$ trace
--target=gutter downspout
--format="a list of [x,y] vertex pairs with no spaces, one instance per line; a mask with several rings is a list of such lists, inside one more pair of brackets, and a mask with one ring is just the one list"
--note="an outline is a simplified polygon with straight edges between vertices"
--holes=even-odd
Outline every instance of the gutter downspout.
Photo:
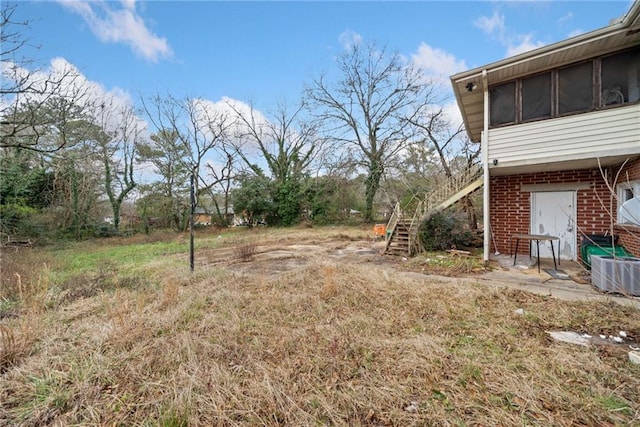
[[485,266],[489,266],[489,260],[491,236],[490,205],[489,200],[490,196],[489,187],[490,180],[489,169],[488,137],[489,121],[489,97],[487,71],[485,68],[482,72],[484,106],[483,129],[481,139],[481,146],[483,170],[483,229],[484,233],[483,240],[483,258]]

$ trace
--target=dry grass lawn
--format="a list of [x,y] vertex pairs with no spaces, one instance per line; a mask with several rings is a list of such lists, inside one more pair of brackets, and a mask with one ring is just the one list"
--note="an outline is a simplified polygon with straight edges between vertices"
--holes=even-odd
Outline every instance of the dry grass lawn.
[[[480,284],[466,285],[399,273],[399,262],[381,257],[368,229],[314,228],[290,230],[242,230],[231,234],[198,236],[195,274],[188,274],[188,246],[182,235],[165,247],[143,237],[72,245],[59,251],[36,249],[18,254],[3,253],[4,299],[0,319],[0,425],[24,426],[61,425],[217,426],[336,425],[352,426],[471,425],[640,425],[640,366],[628,362],[626,349],[614,346],[583,347],[553,342],[545,331],[564,330],[609,334],[624,330],[632,337],[640,337],[640,311],[605,302],[566,302],[513,290],[492,290]],[[89,270],[71,266],[73,259],[95,252],[102,260]],[[148,255],[132,264],[125,264],[127,246],[136,248],[126,257]],[[13,304],[9,294],[23,298]],[[523,307],[525,315],[513,313]]]

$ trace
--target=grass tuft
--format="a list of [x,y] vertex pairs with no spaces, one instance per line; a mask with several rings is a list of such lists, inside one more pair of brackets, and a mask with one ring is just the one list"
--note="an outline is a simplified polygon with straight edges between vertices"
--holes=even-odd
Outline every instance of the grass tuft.
[[323,269],[324,276],[324,280],[320,295],[321,299],[326,300],[337,295],[337,286],[335,280],[335,267],[328,266]]
[[239,260],[243,262],[247,262],[252,261],[257,251],[257,245],[255,241],[248,240],[250,241],[240,241],[236,243],[234,250],[236,256]]

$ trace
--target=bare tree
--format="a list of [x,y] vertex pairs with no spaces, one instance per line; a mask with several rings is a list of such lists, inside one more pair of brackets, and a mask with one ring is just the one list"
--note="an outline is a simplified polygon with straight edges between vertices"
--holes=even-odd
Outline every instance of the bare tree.
[[277,111],[268,118],[263,117],[250,104],[248,113],[231,104],[227,104],[237,115],[239,133],[237,137],[236,152],[247,168],[251,170],[257,176],[265,177],[265,173],[259,164],[253,161],[248,153],[251,148],[257,148],[258,153],[265,162],[273,182],[273,199],[279,219],[283,224],[288,225],[297,221],[301,207],[300,198],[300,183],[302,177],[308,170],[316,155],[322,150],[322,140],[318,137],[315,126],[300,120],[300,115],[306,106],[301,103],[290,113],[286,106],[280,105]]
[[101,172],[100,164],[95,160],[95,148],[91,135],[95,134],[96,126],[87,121],[74,123],[73,130],[65,133],[68,144],[57,153],[48,155],[49,159],[47,167],[51,169],[53,174],[53,198],[48,215],[53,222],[52,226],[59,229],[64,233],[70,233],[77,238],[90,234],[92,226],[98,213],[98,202],[100,194]]
[[[29,26],[27,21],[19,22],[13,19],[17,5],[3,5],[0,15],[0,58],[2,73],[0,88],[0,147],[16,147],[41,152],[54,152],[63,148],[68,141],[64,138],[55,138],[55,144],[45,136],[50,135],[50,126],[63,122],[67,123],[82,119],[81,109],[77,108],[86,94],[86,88],[76,87],[72,84],[78,76],[77,71],[71,67],[54,73],[28,70],[31,61],[20,56],[27,45],[27,41],[16,28]],[[53,104],[57,104],[57,108],[50,108]]]
[[184,226],[183,215],[188,205],[187,201],[189,176],[190,172],[189,164],[189,148],[182,145],[175,132],[168,129],[161,129],[150,136],[151,141],[140,145],[138,149],[138,159],[143,162],[151,162],[157,174],[161,177],[161,181],[152,186],[154,192],[162,197],[162,215],[167,219],[166,224],[172,224],[178,231]]
[[136,115],[132,107],[126,105],[117,107],[111,102],[102,104],[98,107],[101,124],[96,130],[95,140],[98,157],[102,164],[104,173],[103,178],[104,187],[112,210],[114,228],[119,231],[120,219],[120,213],[123,202],[136,186],[134,178],[134,169],[137,147],[140,142],[142,130],[142,124]]
[[170,131],[175,138],[177,143],[188,153],[188,157],[181,159],[182,165],[195,174],[195,192],[197,198],[203,188],[210,186],[206,176],[201,172],[206,161],[216,154],[216,149],[220,147],[227,138],[231,122],[225,114],[210,108],[206,101],[189,97],[178,99],[170,95],[165,98],[156,95],[148,102],[143,101],[143,108],[153,125],[157,128],[166,132]]
[[[478,144],[473,144],[464,134],[464,128],[462,124],[454,128],[445,116],[442,106],[434,110],[428,109],[419,114],[415,114],[406,120],[417,129],[416,135],[424,145],[435,149],[445,179],[450,179],[456,174],[467,171],[476,166],[480,151]],[[464,208],[467,215],[469,227],[473,230],[477,229],[477,218],[471,195],[466,195],[464,199]]]
[[[201,189],[210,193],[219,221],[223,225],[228,225],[227,220],[227,216],[230,210],[230,202],[231,184],[236,175],[236,151],[229,143],[224,142],[216,149],[218,156],[222,161],[220,165],[216,166],[209,163],[205,165],[208,172],[207,184]],[[217,196],[217,193],[223,197],[221,202]]]
[[307,91],[307,95],[312,107],[317,107],[317,118],[323,122],[330,133],[334,141],[354,147],[354,151],[360,166],[366,168],[365,199],[366,204],[364,218],[368,223],[374,219],[373,203],[387,164],[410,143],[412,128],[406,117],[424,106],[431,103],[435,87],[431,82],[427,81],[421,71],[410,64],[406,64],[398,53],[388,54],[385,49],[378,49],[376,45],[365,47],[355,43],[338,60],[341,77],[334,83],[324,76],[316,79]]
[[247,167],[258,175],[263,174],[261,167],[251,160],[247,153],[247,147],[240,144],[248,143],[253,147],[257,147],[259,153],[265,161],[273,180],[280,183],[285,183],[290,179],[301,175],[310,165],[320,148],[321,142],[317,137],[316,130],[313,126],[298,120],[299,115],[305,106],[302,102],[291,114],[285,106],[281,105],[276,113],[267,118],[257,117],[258,113],[251,104],[248,112],[244,112],[229,103],[228,105],[235,112],[240,124],[237,139],[241,143],[236,145],[236,151]]

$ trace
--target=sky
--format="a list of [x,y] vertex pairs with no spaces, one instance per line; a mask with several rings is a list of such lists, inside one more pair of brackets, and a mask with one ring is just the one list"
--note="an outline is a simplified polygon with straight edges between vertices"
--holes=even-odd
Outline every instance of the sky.
[[[45,70],[67,64],[75,66],[84,77],[108,93],[115,94],[138,106],[140,97],[169,94],[179,98],[188,96],[217,102],[227,98],[251,103],[261,111],[274,110],[279,103],[294,104],[300,99],[304,86],[322,73],[334,70],[336,57],[352,42],[375,43],[397,52],[425,69],[428,74],[443,77],[608,25],[611,19],[622,16],[630,7],[632,1],[488,1],[350,1],[288,1],[104,1],[18,1],[13,20],[29,21],[29,25],[20,29],[30,45],[20,53],[35,61],[30,65]],[[13,3],[2,0],[3,7]]]

